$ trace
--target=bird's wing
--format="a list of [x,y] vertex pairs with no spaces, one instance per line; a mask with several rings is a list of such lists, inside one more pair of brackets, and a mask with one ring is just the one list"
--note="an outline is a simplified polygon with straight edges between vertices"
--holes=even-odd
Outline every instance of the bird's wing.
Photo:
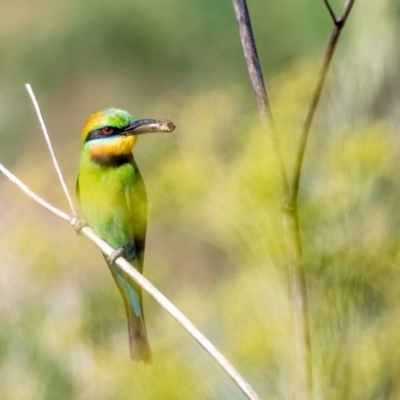
[[135,179],[126,192],[128,206],[130,213],[131,223],[135,247],[139,265],[137,267],[142,274],[143,268],[144,257],[147,223],[147,195],[145,185],[139,170],[134,159],[132,161],[135,172]]

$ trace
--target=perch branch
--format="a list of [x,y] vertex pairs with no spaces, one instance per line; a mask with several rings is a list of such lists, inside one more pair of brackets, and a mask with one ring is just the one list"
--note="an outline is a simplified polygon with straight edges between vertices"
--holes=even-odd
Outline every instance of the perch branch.
[[[249,400],[260,400],[257,394],[222,354],[218,350],[190,321],[179,309],[175,306],[156,288],[123,258],[119,257],[116,261],[116,265],[134,280],[138,284],[176,320],[218,364],[222,368]],[[73,215],[70,216],[50,204],[30,190],[27,186],[1,164],[0,165],[0,170],[9,180],[15,184],[32,199],[60,218],[74,226],[77,219],[77,215],[74,208],[73,203],[58,163],[37,102],[30,85],[28,83],[26,87],[32,100],[38,115],[39,120],[51,154],[65,194],[70,204],[71,210]],[[95,232],[90,228],[86,226],[81,229],[81,233],[97,245],[106,256],[110,256],[114,252],[113,248],[95,234]],[[173,124],[169,121],[165,121],[167,126]]]
[[[260,400],[257,394],[221,353],[217,349],[190,321],[185,315],[154,286],[127,261],[120,256],[116,261],[116,265],[136,282],[189,333],[197,342],[217,363],[234,382],[248,399],[253,400]],[[34,193],[21,181],[0,163],[0,171],[12,182],[31,198],[50,212],[73,225],[76,219],[74,216],[71,217],[62,211],[53,206]],[[87,226],[81,229],[82,234],[94,243],[106,256],[110,256],[114,251],[112,247],[96,235],[92,229]]]

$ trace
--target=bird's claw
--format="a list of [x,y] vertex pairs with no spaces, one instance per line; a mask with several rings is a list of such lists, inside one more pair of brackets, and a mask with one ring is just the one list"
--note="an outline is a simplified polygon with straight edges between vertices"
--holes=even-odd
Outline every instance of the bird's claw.
[[73,217],[70,222],[72,226],[78,235],[82,235],[82,230],[84,227],[88,226],[87,222],[85,220],[77,218],[78,217]]
[[123,247],[121,247],[111,253],[107,258],[107,262],[111,265],[113,265],[117,259],[118,258],[122,256],[124,256],[125,252],[125,248]]

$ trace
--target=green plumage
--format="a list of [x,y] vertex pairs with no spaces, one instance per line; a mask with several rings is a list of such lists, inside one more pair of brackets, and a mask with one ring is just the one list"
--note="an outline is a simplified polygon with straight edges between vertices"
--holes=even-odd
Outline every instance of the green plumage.
[[[121,110],[109,109],[92,115],[85,126],[83,134],[83,145],[77,182],[77,195],[85,218],[88,224],[102,239],[106,241],[115,249],[125,248],[124,256],[140,273],[143,269],[147,218],[147,198],[144,183],[131,152],[132,147],[136,140],[132,133],[124,133],[134,121],[133,117]],[[147,363],[151,361],[151,354],[148,342],[144,320],[141,290],[131,279],[121,272],[113,265],[109,264],[110,269],[122,295],[127,313],[131,357],[136,360],[142,360]]]

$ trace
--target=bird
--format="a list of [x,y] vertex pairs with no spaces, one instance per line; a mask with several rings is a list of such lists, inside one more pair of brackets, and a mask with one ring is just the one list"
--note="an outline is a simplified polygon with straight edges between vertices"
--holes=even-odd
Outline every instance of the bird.
[[136,120],[129,112],[116,108],[108,108],[89,115],[82,132],[82,145],[76,187],[77,198],[84,218],[84,224],[89,226],[97,235],[108,243],[115,251],[108,257],[104,256],[114,279],[122,296],[127,316],[130,354],[132,359],[149,365],[153,359],[147,335],[143,311],[142,290],[132,279],[115,265],[115,260],[121,255],[142,274],[143,270],[147,223],[147,196],[144,182],[132,153],[138,135],[150,132],[171,132],[176,126],[169,120],[162,121],[151,119]]

